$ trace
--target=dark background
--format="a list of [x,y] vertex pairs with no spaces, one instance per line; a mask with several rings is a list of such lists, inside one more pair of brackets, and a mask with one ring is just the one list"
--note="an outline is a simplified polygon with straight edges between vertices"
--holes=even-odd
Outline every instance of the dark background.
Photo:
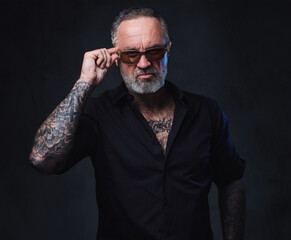
[[[95,200],[93,169],[88,159],[83,161],[63,175],[57,176],[46,176],[40,174],[30,167],[27,160],[36,130],[48,115],[68,93],[79,76],[83,55],[87,51],[103,47],[111,47],[110,38],[110,26],[118,12],[124,8],[140,4],[157,8],[167,20],[170,36],[173,43],[170,57],[168,78],[182,89],[205,95],[218,101],[229,118],[231,135],[239,153],[247,162],[246,176],[247,194],[247,212],[246,239],[286,239],[290,237],[290,205],[291,199],[289,174],[291,162],[290,119],[291,88],[290,79],[290,32],[289,9],[287,3],[276,1],[189,1],[185,0],[173,1],[55,1],[13,1],[1,1],[1,114],[0,211],[0,239],[28,239],[32,240],[71,239],[95,239],[98,220],[98,211]],[[217,204],[217,188],[213,186],[210,196],[210,207],[212,211],[212,224],[216,240],[222,239]],[[92,94],[96,95],[109,88],[119,85],[120,80],[117,69],[113,67],[102,83]]]

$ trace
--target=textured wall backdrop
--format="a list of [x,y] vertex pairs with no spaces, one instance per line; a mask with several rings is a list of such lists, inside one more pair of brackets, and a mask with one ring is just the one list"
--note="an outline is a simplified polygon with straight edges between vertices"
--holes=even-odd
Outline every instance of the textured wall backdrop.
[[[65,239],[77,240],[82,239],[95,240],[98,221],[98,211],[95,200],[93,169],[88,159],[83,161],[63,175],[57,176],[45,176],[38,173],[28,165],[27,159],[35,132],[42,122],[70,90],[79,75],[84,52],[102,47],[110,47],[110,25],[117,13],[124,8],[137,4],[142,4],[159,9],[168,22],[169,32],[173,43],[170,57],[168,78],[182,89],[205,95],[218,101],[229,118],[231,135],[239,153],[247,162],[246,178],[247,188],[247,216],[246,239],[251,240],[287,239],[290,235],[290,204],[291,200],[290,185],[291,130],[289,124],[291,119],[290,108],[290,23],[288,15],[287,4],[269,1],[264,2],[239,0],[235,1],[189,1],[185,0],[173,1],[86,1],[55,0],[47,1],[27,0],[2,1],[1,17],[1,121],[0,204],[0,238],[16,240],[21,239],[38,240]],[[213,229],[217,240],[222,240],[215,186],[210,195]],[[113,67],[101,84],[92,94],[97,95],[103,91],[119,84],[120,80],[117,69]]]

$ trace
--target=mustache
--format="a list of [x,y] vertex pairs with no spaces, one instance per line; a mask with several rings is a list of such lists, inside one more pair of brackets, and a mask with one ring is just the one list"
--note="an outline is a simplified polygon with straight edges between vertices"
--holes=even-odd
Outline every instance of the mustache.
[[133,76],[133,77],[137,77],[141,74],[151,74],[156,75],[160,72],[153,66],[148,67],[150,68],[144,69],[138,69],[134,71]]

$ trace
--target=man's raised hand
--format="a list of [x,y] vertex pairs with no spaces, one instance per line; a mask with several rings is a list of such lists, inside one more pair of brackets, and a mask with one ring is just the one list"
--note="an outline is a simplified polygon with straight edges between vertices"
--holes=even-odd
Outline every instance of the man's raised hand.
[[80,79],[78,80],[85,81],[86,81],[94,85],[98,85],[102,80],[107,72],[107,71],[118,57],[117,53],[118,49],[117,47],[116,47],[108,49],[104,48],[91,51],[85,53],[84,55],[81,72]]

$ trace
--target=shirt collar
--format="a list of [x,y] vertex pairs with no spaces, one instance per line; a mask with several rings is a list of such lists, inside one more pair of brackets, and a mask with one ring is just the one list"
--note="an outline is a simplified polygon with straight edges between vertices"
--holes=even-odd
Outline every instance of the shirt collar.
[[[126,100],[132,100],[133,98],[134,97],[130,94],[129,93],[123,81],[122,82],[119,87],[116,88],[111,91],[111,96],[113,100],[114,105],[115,105],[122,102]],[[175,102],[180,101],[184,102],[185,98],[184,94],[179,88],[169,81],[167,80],[165,80],[165,87],[169,90],[173,97],[175,101]]]

